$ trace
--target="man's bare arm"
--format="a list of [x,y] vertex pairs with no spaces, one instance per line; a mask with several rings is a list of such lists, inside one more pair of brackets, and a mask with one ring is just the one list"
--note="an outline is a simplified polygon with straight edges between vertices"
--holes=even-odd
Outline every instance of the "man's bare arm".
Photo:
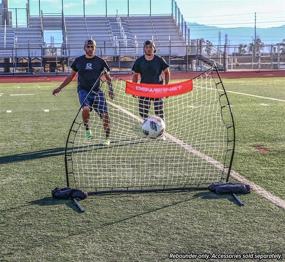
[[167,85],[169,83],[170,79],[170,72],[169,68],[167,68],[164,70],[165,80],[165,84]]
[[71,74],[66,77],[64,81],[63,81],[59,87],[53,90],[52,94],[55,95],[58,93],[66,86],[71,82],[77,73],[77,71],[76,73],[73,69],[71,73]]

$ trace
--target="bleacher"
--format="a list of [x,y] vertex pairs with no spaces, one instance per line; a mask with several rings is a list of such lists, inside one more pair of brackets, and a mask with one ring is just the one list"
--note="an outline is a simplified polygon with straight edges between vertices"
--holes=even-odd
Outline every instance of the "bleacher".
[[42,54],[41,47],[42,47],[44,43],[42,34],[41,29],[41,25],[38,19],[31,17],[29,23],[29,27],[20,27],[15,29],[15,49],[17,53],[17,56],[41,56]]
[[[136,37],[139,47],[141,47],[144,41],[148,39],[152,39],[155,41],[157,49],[159,54],[164,55],[169,55],[171,50],[171,55],[184,56],[186,53],[186,43],[185,39],[181,36],[179,31],[172,17],[173,16],[136,16],[132,17],[122,17],[122,20],[125,21],[133,38]],[[169,48],[171,44],[171,49]],[[139,51],[142,53],[142,50]]]
[[[91,38],[95,40],[96,40],[97,48],[98,46],[97,51],[99,55],[114,55],[113,46],[113,34],[108,17],[86,17],[86,25],[88,32],[88,37],[86,38]],[[78,45],[80,48],[79,52],[82,53],[83,43],[82,39],[77,39],[77,42],[71,43],[71,48],[73,44]]]
[[43,35],[45,30],[63,30],[64,40],[62,47],[66,48],[65,54],[72,57],[79,55],[83,53],[82,46],[85,39],[92,38],[96,40],[97,44],[97,51],[99,55],[115,56],[118,55],[138,55],[142,54],[142,46],[144,41],[148,39],[153,39],[157,46],[158,53],[161,55],[169,55],[171,49],[171,55],[181,56],[185,55],[185,51],[186,41],[181,34],[172,16],[112,16],[108,17],[102,16],[66,16],[45,14],[41,16],[32,16],[29,20],[28,27],[11,28],[7,27],[5,44],[8,50],[4,50],[4,28],[0,29],[0,40],[1,56],[9,56],[13,55],[11,50],[14,48],[17,52],[17,56],[40,56],[42,52],[41,48],[45,47],[44,39]]
[[8,57],[13,55],[13,50],[15,37],[15,33],[13,28],[9,27],[4,28],[4,26],[0,26],[0,57]]

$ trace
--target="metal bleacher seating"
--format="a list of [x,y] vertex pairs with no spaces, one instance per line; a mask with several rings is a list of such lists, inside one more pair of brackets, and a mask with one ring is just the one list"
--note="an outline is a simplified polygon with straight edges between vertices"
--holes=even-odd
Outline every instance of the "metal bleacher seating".
[[77,56],[83,53],[83,43],[85,39],[91,38],[96,40],[97,44],[97,53],[100,55],[114,56],[115,55],[141,55],[143,42],[148,39],[153,39],[156,44],[159,55],[165,55],[184,56],[186,52],[186,42],[179,30],[172,16],[168,15],[154,16],[111,16],[107,17],[103,16],[64,16],[54,14],[52,15],[44,14],[41,16],[31,16],[27,27],[20,27],[16,28],[8,27],[4,30],[3,26],[0,29],[0,57],[13,56],[41,56],[43,52],[42,48],[45,48],[44,35],[44,30],[62,30],[63,39],[61,45],[66,50],[64,54],[71,57]]

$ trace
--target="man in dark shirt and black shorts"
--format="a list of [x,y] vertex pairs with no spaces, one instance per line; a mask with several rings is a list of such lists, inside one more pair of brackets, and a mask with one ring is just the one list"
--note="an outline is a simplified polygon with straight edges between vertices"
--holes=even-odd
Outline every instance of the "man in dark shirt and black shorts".
[[[140,79],[141,84],[142,83],[163,84],[163,80],[161,78],[161,74],[164,73],[164,84],[169,84],[170,74],[169,66],[166,62],[162,57],[155,55],[156,50],[154,42],[148,39],[144,44],[144,55],[138,58],[135,62],[132,68],[133,73],[132,80],[134,82],[138,82],[140,74],[141,81]],[[145,97],[139,97],[139,113],[142,118],[145,119],[148,117],[149,110],[151,105],[151,101],[154,101],[154,110],[155,114],[163,119],[164,118],[163,103],[163,99],[157,98],[154,99]]]
[[[85,55],[76,58],[71,66],[72,70],[71,74],[69,75],[59,87],[53,90],[53,95],[55,95],[61,91],[64,87],[70,83],[77,73],[78,75],[78,88],[77,88],[79,100],[82,107],[82,116],[86,131],[85,135],[87,139],[92,139],[93,135],[90,129],[89,122],[90,116],[90,112],[93,108],[103,121],[103,125],[106,135],[106,139],[104,142],[105,146],[110,144],[109,136],[110,134],[110,122],[109,118],[107,105],[105,97],[103,92],[100,88],[100,80],[96,80],[101,76],[102,71],[108,83],[109,87],[109,95],[112,100],[114,98],[114,94],[109,73],[110,70],[106,62],[102,59],[95,55],[96,46],[96,42],[93,40],[87,40],[84,45]],[[92,92],[87,96],[96,81],[98,82],[94,87]]]

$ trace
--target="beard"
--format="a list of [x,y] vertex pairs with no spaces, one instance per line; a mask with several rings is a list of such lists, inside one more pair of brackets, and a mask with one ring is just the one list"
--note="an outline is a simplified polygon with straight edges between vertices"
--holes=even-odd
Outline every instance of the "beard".
[[145,55],[149,56],[153,56],[155,54],[151,51],[147,51],[146,53],[145,51]]
[[85,52],[87,56],[91,56],[90,57],[95,55],[95,50],[86,50]]

